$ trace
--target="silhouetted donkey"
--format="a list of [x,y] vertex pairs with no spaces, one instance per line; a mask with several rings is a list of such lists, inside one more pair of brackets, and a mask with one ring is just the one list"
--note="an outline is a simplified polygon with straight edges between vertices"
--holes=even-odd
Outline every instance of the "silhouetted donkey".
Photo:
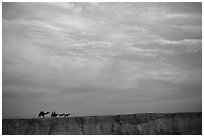
[[42,111],[40,112],[39,113],[38,118],[42,117],[46,117],[44,116],[46,115],[50,112],[46,112]]
[[71,114],[69,113],[61,113],[57,115],[61,116],[59,117],[64,117],[62,116],[67,117]]
[[64,113],[64,117],[68,117],[70,114],[71,113]]
[[63,118],[64,114],[65,113],[60,113],[59,116],[61,117],[62,116]]
[[57,117],[59,115],[54,111],[55,112],[52,111],[51,117]]

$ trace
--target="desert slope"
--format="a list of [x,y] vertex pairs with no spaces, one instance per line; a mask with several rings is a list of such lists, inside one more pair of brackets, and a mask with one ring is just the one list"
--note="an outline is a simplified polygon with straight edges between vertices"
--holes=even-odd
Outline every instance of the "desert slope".
[[3,119],[2,124],[2,134],[12,134],[25,135],[38,134],[42,135],[44,134],[48,135],[55,134],[75,134],[79,135],[84,134],[89,135],[93,134],[98,135],[109,134],[107,135],[120,134],[179,134],[202,134],[202,112],[196,112],[194,113],[154,113],[132,114],[121,115],[103,116],[92,116],[80,117],[58,118],[26,119]]

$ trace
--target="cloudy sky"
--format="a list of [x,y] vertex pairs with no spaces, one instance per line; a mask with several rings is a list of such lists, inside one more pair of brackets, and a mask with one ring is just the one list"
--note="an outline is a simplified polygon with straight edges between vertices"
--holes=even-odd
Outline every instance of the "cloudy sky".
[[2,79],[3,116],[8,118],[17,117],[36,117],[41,110],[47,111],[68,112],[74,116],[89,115],[99,115],[152,112],[171,112],[202,111],[202,12],[201,3],[3,3],[2,36],[3,45],[2,52],[2,57],[3,81]]

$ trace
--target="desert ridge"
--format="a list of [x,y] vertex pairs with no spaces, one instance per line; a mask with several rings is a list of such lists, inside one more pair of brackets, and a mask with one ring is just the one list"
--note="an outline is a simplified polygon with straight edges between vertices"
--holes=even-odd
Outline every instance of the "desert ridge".
[[157,135],[162,134],[166,135],[177,134],[175,135],[197,134],[202,135],[202,112],[187,112],[185,113],[151,113],[129,114],[114,115],[102,116],[95,116],[73,117],[74,116],[68,117],[60,117],[52,118],[48,117],[44,118],[22,119],[3,119],[2,124],[2,134],[5,135],[66,135]]

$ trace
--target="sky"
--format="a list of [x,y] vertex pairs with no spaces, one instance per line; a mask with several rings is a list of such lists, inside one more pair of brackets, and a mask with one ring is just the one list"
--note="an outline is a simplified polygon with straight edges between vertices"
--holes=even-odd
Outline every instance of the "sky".
[[2,7],[2,107],[3,118],[13,118],[36,117],[40,111],[55,111],[58,113],[71,113],[72,116],[101,115],[138,113],[156,112],[154,113],[167,112],[197,112],[202,111],[202,3],[141,3],[137,2],[121,3],[88,3],[84,2],[78,3],[8,3],[3,2]]

